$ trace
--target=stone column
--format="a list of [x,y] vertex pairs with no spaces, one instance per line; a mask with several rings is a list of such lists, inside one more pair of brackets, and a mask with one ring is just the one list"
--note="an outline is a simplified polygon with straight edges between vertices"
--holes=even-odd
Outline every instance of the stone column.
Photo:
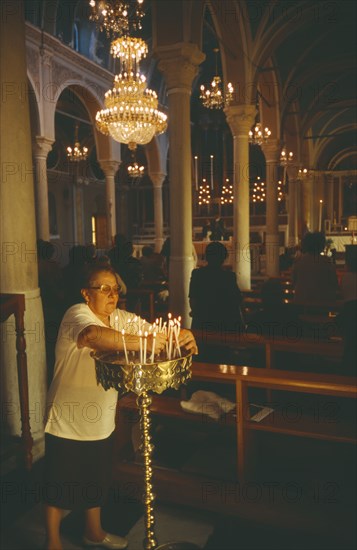
[[115,175],[120,165],[119,161],[107,160],[101,160],[100,165],[106,177],[106,203],[107,225],[107,246],[111,247],[113,242],[113,238],[116,233],[116,213],[115,190]]
[[[33,166],[26,64],[25,27],[22,1],[3,2],[0,20],[0,73],[2,96],[0,107],[0,152],[2,175],[0,179],[1,237],[1,270],[0,287],[1,293],[19,293],[25,295],[25,331],[29,389],[30,423],[34,442],[33,455],[35,460],[43,454],[43,416],[45,409],[46,387],[46,372],[44,326],[41,300],[38,284],[38,271],[37,264]],[[15,325],[13,315],[7,321],[1,324],[1,394],[3,415],[1,427],[6,434],[17,435],[21,434],[18,381],[17,375]]]
[[331,223],[332,224],[336,223],[335,220],[334,196],[333,189],[333,177],[329,174],[325,174],[324,177],[324,183],[326,190],[325,196],[326,198],[326,215],[327,219],[329,219]]
[[298,192],[299,182],[296,178],[296,168],[290,166],[286,167],[289,182],[288,207],[288,247],[295,247],[298,243]]
[[249,222],[249,148],[248,133],[253,123],[257,108],[253,105],[238,105],[229,107],[224,111],[226,112],[227,120],[233,135],[233,154],[234,164],[233,187],[234,198],[233,205],[233,245],[232,249],[233,261],[233,269],[237,275],[237,281],[239,286],[242,291],[250,290],[251,286],[251,265],[249,243],[250,245]]
[[269,277],[279,277],[279,230],[278,219],[277,180],[278,182],[277,171],[281,147],[278,140],[269,139],[269,141],[261,146],[266,160],[266,236],[265,240],[266,262],[266,275]]
[[165,178],[166,174],[162,173],[150,173],[149,176],[153,184],[154,200],[154,213],[155,235],[155,251],[160,252],[164,241],[163,220],[163,209],[162,188],[163,182]]
[[313,178],[309,173],[308,175],[302,177],[301,181],[302,197],[302,227],[308,228],[311,231],[313,231],[313,216],[311,208],[312,202],[312,194]]
[[338,224],[342,224],[343,208],[343,200],[344,196],[343,189],[343,178],[340,176],[337,177],[338,187]]
[[[128,235],[128,223],[129,201],[129,186],[121,182],[120,181],[118,186],[117,191],[119,198],[116,204],[116,210],[118,218],[117,233],[120,233],[124,235]],[[132,230],[129,236],[132,237]]]
[[50,237],[49,217],[48,194],[47,169],[47,157],[49,152],[52,148],[53,141],[43,136],[36,136],[36,142],[34,146],[34,155],[36,171],[35,191],[36,203],[36,215],[37,237],[42,239],[48,241]]
[[166,81],[168,94],[168,107],[170,159],[170,223],[171,253],[169,273],[170,310],[176,315],[181,314],[183,326],[189,327],[191,323],[188,297],[190,276],[193,267],[192,244],[192,198],[191,163],[190,106],[190,98],[192,82],[198,71],[198,65],[203,62],[205,56],[194,43],[180,43],[169,46],[160,47],[155,50],[155,55],[159,60],[158,68],[164,75]]

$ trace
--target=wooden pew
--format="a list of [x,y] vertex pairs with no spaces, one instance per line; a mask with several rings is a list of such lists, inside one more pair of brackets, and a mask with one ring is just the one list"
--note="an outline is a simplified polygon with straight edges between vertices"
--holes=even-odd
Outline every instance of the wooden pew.
[[257,334],[241,332],[234,333],[230,332],[221,332],[194,330],[193,332],[198,343],[224,345],[236,349],[244,347],[256,349],[259,348],[264,348],[265,352],[265,368],[275,368],[275,356],[276,352],[286,352],[294,354],[310,354],[331,359],[341,360],[343,352],[343,344],[342,339],[336,339],[325,341],[318,339],[304,339],[296,337],[287,338],[275,337],[273,334],[271,337]]
[[[217,383],[217,391],[219,395],[219,384],[231,384],[235,386],[236,394],[236,409],[218,421],[209,419],[203,414],[191,414],[184,411],[180,405],[181,396],[153,395],[152,415],[162,418],[170,418],[182,423],[187,431],[199,423],[207,429],[218,427],[221,435],[223,423],[236,441],[236,475],[230,483],[244,483],[247,478],[250,454],[249,435],[257,431],[330,441],[347,444],[356,444],[356,421],[353,416],[338,423],[324,422],[317,422],[313,414],[308,410],[303,410],[299,418],[293,422],[284,414],[284,407],[273,403],[274,412],[259,422],[252,421],[249,412],[248,388],[261,388],[295,393],[323,395],[339,398],[355,399],[357,395],[356,387],[357,377],[350,377],[260,369],[220,364],[208,364],[194,362],[192,368],[192,380]],[[202,486],[213,487],[220,484],[219,479],[207,477],[199,473],[187,473],[173,469],[168,466],[154,468],[155,490],[159,497],[174,502],[188,503],[199,507],[219,510],[223,507],[219,499],[208,502],[202,500]],[[116,478],[139,484],[142,483],[142,468],[139,464],[123,461],[116,464]],[[127,414],[134,414],[137,422],[138,418],[135,396],[129,394],[121,399],[118,406],[119,416],[123,417]],[[241,507],[234,505],[230,512],[241,513]]]

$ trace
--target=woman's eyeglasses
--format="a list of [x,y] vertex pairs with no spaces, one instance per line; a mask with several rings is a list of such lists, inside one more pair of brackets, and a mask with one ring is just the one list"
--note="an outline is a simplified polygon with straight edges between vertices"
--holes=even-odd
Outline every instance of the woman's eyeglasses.
[[106,295],[113,294],[119,294],[121,289],[121,286],[113,286],[106,284],[101,284],[103,285],[89,287],[89,289],[94,290],[98,290],[102,293]]

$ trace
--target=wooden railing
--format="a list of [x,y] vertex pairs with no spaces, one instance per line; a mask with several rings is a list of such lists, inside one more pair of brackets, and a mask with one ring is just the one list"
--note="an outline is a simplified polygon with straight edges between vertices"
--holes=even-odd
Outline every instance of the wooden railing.
[[30,426],[29,405],[28,382],[27,360],[26,349],[26,342],[24,332],[25,296],[22,294],[0,294],[1,314],[1,322],[6,321],[13,313],[15,317],[16,343],[17,357],[18,388],[19,390],[21,419],[22,445],[25,468],[30,471],[32,464],[32,451],[33,441]]

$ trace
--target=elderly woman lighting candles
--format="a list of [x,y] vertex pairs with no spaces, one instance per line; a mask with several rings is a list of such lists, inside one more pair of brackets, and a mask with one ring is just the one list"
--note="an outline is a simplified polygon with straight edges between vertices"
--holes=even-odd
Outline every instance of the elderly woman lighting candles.
[[[131,352],[141,352],[142,358],[154,360],[154,354],[159,353],[164,349],[168,338],[167,333],[126,311],[117,309],[118,296],[120,291],[115,272],[108,266],[94,266],[87,272],[81,293],[86,303],[77,304],[68,309],[62,321],[56,345],[56,360],[53,380],[48,395],[46,426],[45,486],[46,550],[61,550],[60,524],[64,509],[84,510],[85,518],[84,545],[116,549],[126,548],[127,539],[102,531],[100,512],[110,481],[110,469],[117,397],[117,391],[112,388],[107,391],[97,384],[94,359],[90,355],[91,351],[123,351],[126,359]],[[198,349],[191,331],[181,329],[178,333],[179,346],[195,353]]]

